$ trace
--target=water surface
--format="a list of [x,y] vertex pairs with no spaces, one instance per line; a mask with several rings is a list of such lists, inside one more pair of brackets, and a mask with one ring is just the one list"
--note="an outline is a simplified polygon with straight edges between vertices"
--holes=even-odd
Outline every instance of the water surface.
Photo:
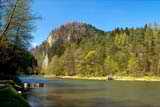
[[46,88],[33,89],[28,97],[28,100],[32,106],[33,107],[160,107],[160,82],[142,82],[138,81],[134,82],[124,81],[107,81],[87,80],[63,80],[57,79],[55,80],[49,80],[49,81],[47,85],[49,86]]

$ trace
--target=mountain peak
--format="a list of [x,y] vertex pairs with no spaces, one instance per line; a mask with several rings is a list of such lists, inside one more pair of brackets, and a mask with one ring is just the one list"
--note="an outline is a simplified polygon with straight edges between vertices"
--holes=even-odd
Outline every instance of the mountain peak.
[[70,22],[68,23],[67,23],[53,30],[52,31],[49,36],[47,41],[48,41],[49,46],[53,46],[51,45],[57,40],[62,40],[64,42],[78,42],[84,37],[89,37],[94,36],[96,32],[104,32],[100,30],[89,24],[78,22]]

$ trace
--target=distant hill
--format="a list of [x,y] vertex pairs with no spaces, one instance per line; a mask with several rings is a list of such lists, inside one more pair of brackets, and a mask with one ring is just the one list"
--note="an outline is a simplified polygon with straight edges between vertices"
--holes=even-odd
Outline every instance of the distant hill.
[[[70,22],[72,23],[67,23],[51,31],[47,39],[39,46],[34,49],[32,49],[32,51],[37,58],[42,60],[41,61],[39,61],[40,66],[43,63],[42,58],[44,61],[45,56],[48,55],[49,55],[49,61],[55,54],[59,55],[63,54],[64,49],[64,45],[66,45],[68,43],[74,43],[78,44],[81,40],[86,39],[88,39],[94,37],[98,35],[104,35],[105,33],[105,32],[89,24],[76,22]],[[38,57],[41,56],[41,58]]]
[[50,48],[56,41],[61,40],[63,42],[77,42],[77,43],[81,41],[83,37],[84,38],[89,38],[96,35],[101,33],[102,34],[105,32],[101,30],[100,30],[89,24],[84,23],[72,22],[73,23],[68,23],[63,25],[58,28],[53,30],[50,34],[48,38],[47,43],[49,44]]
[[33,53],[37,59],[42,73],[47,74],[73,76],[71,75],[90,76],[105,76],[110,74],[117,75],[129,75],[133,76],[156,75],[160,75],[160,59],[159,55],[160,51],[160,33],[159,26],[151,25],[153,26],[147,25],[141,28],[116,28],[115,30],[108,32],[103,31],[89,24],[83,23],[74,22],[68,23],[63,25],[58,28],[53,30],[49,35],[46,41],[45,41],[39,46],[33,49]]

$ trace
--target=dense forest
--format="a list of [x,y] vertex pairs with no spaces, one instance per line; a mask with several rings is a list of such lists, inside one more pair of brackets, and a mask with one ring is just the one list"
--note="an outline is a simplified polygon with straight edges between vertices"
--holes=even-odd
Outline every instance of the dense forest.
[[45,41],[39,46],[32,50],[34,54],[38,60],[38,64],[41,68],[41,73],[47,74],[60,75],[71,76],[75,75],[84,76],[105,76],[110,74],[128,76],[126,75],[135,76],[156,75],[156,76],[160,75],[160,32],[158,24],[152,24],[146,25],[141,28],[117,28],[113,31],[107,32],[100,30],[91,25],[83,23],[71,22],[73,23],[68,23],[59,27],[51,32],[47,40]]
[[31,40],[33,36],[32,37],[32,32],[34,28],[34,20],[36,20],[36,19],[35,15],[32,14],[30,4],[31,6],[31,0],[0,0],[0,70],[0,79],[15,79],[16,76],[20,74],[31,74],[35,73],[37,64],[37,62],[33,55],[29,51],[28,47],[30,46]]
[[[75,22],[67,23],[53,30],[48,37],[48,39],[38,46],[32,50],[34,56],[30,53],[28,48],[33,37],[32,32],[34,29],[34,21],[38,19],[31,11],[30,5],[32,1],[30,0],[0,0],[0,64],[0,68],[5,70],[0,72],[1,78],[7,76],[11,76],[23,73],[38,73],[39,71],[36,66],[39,65],[40,72],[43,74],[64,75],[68,75],[71,76],[75,75],[86,76],[105,76],[110,74],[117,75],[130,75],[134,76],[155,75],[160,75],[160,30],[158,24],[147,24],[140,28],[117,28],[113,30],[108,32],[98,29],[90,24]],[[37,63],[36,58],[38,61]]]

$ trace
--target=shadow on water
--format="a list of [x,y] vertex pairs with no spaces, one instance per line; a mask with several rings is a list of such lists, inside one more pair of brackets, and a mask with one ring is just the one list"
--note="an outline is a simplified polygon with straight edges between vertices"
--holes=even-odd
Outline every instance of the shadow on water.
[[40,88],[31,90],[31,91],[28,97],[28,100],[32,106],[33,107],[160,107],[160,101],[159,103],[160,95],[159,91],[160,89],[160,82],[130,82],[114,81],[110,82],[104,81],[98,81],[78,80],[53,80],[49,81],[48,86],[47,88]]

